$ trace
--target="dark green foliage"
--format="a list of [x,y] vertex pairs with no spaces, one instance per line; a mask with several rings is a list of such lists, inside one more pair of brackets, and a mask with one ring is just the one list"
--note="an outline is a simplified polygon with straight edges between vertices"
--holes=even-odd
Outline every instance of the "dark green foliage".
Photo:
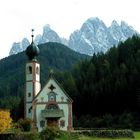
[[90,115],[86,115],[82,116],[77,119],[78,118],[74,117],[74,125],[76,129],[83,128],[91,129],[94,128],[102,128],[119,129],[134,129],[134,118],[132,114],[132,113],[123,112],[125,113],[119,115],[115,114],[117,115],[106,114],[102,116],[94,117]]
[[110,138],[134,138],[134,132],[131,130],[108,130],[102,129],[104,130],[80,130],[74,133],[78,133],[79,135],[90,136],[95,137]]
[[25,134],[25,136],[24,140],[41,140],[38,132],[32,132]]
[[[41,64],[41,72],[42,88],[45,81],[46,81],[49,69],[53,68],[57,71],[56,75],[56,79],[61,83],[63,87],[70,96],[74,101],[73,106],[73,112],[79,121],[82,116],[87,116],[88,113],[91,118],[86,120],[87,124],[80,123],[86,127],[88,127],[91,125],[101,127],[103,126],[107,127],[120,128],[140,128],[139,114],[140,106],[140,37],[134,36],[124,42],[119,44],[118,47],[114,47],[109,50],[106,54],[101,53],[97,54],[94,54],[91,60],[86,59],[82,61],[79,61],[84,57],[82,57],[77,53],[75,53],[62,45],[55,43],[48,43],[46,48],[45,44],[40,46],[41,50],[41,53],[39,57],[39,60]],[[25,82],[24,75],[24,68],[26,60],[24,53],[21,53],[4,59],[0,61],[0,97],[15,96],[20,96],[24,94],[24,86]],[[92,118],[97,119],[90,124],[90,123]],[[72,69],[73,64],[77,65]],[[114,123],[119,122],[118,126]],[[66,72],[65,70],[71,70]],[[78,61],[80,62],[76,64]]]
[[[73,110],[75,115],[79,118],[88,114],[89,114],[93,117],[103,116],[106,114],[110,114],[113,116],[118,115],[122,116],[122,114],[126,112],[130,112],[134,122],[137,118],[135,114],[139,114],[140,104],[140,37],[136,36],[132,36],[134,37],[130,38],[123,43],[122,42],[116,47],[111,48],[106,54],[101,53],[97,54],[94,54],[91,60],[85,60],[79,63],[73,68],[69,74],[65,73],[63,74],[64,78],[59,81],[63,81],[63,88],[67,91],[74,101],[73,106]],[[129,114],[126,118],[130,118]],[[129,128],[132,124],[128,125]],[[123,120],[124,118],[120,119]]]
[[28,118],[23,119],[18,120],[18,122],[16,122],[20,125],[19,126],[21,129],[22,130],[26,132],[31,131],[32,124],[32,120]]
[[39,134],[40,133],[34,132],[30,132],[26,133],[19,133],[11,134],[7,135],[9,134],[5,135],[5,137],[7,139],[0,139],[3,140],[41,140]]
[[41,140],[53,140],[57,137],[60,136],[60,131],[56,128],[52,127],[48,127],[40,133],[40,136]]
[[[22,109],[20,104],[21,102],[21,101],[20,97],[10,96],[8,97],[0,98],[0,108],[3,109],[9,109],[11,112],[12,117],[15,121],[18,115]],[[20,105],[20,110],[19,108]]]
[[30,133],[26,133],[15,135],[15,136],[14,140],[40,140],[39,134],[34,132],[35,133],[32,132]]
[[[12,113],[12,117],[16,120],[21,117],[23,117],[23,102],[25,91],[25,64],[27,61],[27,57],[24,52],[23,52],[16,55],[13,55],[8,57],[1,60],[0,61],[0,108],[6,108],[10,109]],[[80,61],[87,57],[87,56],[79,54],[71,50],[67,47],[61,44],[57,43],[47,43],[45,44],[39,45],[40,50],[40,54],[38,58],[39,63],[40,61],[41,69],[41,81],[42,87],[47,79],[49,72],[50,69],[65,71],[71,69],[73,65],[79,61]]]

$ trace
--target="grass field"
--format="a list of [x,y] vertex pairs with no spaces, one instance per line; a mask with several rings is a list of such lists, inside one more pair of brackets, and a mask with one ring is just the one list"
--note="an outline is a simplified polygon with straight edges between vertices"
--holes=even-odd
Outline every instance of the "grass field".
[[57,140],[140,140],[140,132],[136,132],[134,133],[135,137],[136,138],[113,138],[115,139],[107,138],[99,138],[91,137],[87,137],[83,136],[78,139],[79,138],[75,139],[70,139],[66,136],[62,137],[64,138],[56,139]]

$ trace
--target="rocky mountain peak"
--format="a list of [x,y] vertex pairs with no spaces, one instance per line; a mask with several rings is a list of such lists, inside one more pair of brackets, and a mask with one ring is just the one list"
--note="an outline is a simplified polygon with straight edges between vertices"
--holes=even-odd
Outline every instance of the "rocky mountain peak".
[[[72,33],[71,34],[69,40],[64,39],[66,38],[61,37],[52,29],[51,28],[49,24],[46,24],[43,28],[43,34],[40,34],[35,37],[35,43],[38,44],[42,44],[48,42],[55,42],[62,43],[66,45],[68,45],[68,47],[78,52],[89,55],[93,55],[93,53],[104,52],[105,52],[110,48],[115,45],[116,45],[121,41],[125,41],[128,37],[132,37],[135,34],[139,34],[133,28],[123,21],[122,20],[120,24],[118,24],[116,20],[113,20],[110,26],[111,27],[107,27],[104,22],[97,17],[92,17],[94,18],[90,18],[85,21],[79,30],[76,30]],[[26,49],[29,44],[29,42],[27,39],[23,39],[22,41],[17,43],[13,43],[12,47],[9,54],[14,54],[22,51]]]
[[117,21],[115,20],[113,20],[111,24],[111,27],[118,27],[119,25]]
[[110,48],[115,45],[116,45],[121,41],[125,41],[128,37],[132,37],[133,35],[137,33],[134,29],[123,21],[122,21],[120,25],[116,22],[118,21],[113,20],[111,26],[109,27],[107,27],[103,21],[98,18],[90,18],[85,22],[84,22],[80,30],[72,33],[70,37],[69,43],[69,47],[78,52],[90,55],[93,55],[93,53],[104,52],[105,52]]

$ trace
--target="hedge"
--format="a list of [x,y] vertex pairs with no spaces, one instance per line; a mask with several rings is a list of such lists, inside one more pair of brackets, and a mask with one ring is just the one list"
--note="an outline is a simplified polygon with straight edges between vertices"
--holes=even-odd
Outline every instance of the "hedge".
[[11,134],[0,134],[0,140],[40,140],[39,135],[39,133],[33,132],[27,132],[29,133],[25,133],[13,134],[15,133]]
[[71,132],[74,133],[78,133],[79,135],[90,136],[95,137],[99,137],[114,138],[134,138],[134,132],[131,130],[107,130],[103,129],[105,130],[78,130]]

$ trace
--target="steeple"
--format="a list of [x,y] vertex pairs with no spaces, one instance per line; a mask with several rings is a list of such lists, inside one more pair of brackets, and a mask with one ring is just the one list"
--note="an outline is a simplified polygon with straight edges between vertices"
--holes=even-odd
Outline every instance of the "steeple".
[[30,45],[28,46],[26,50],[26,55],[28,56],[28,60],[30,60],[26,62],[26,66],[25,67],[26,71],[25,72],[26,76],[26,80],[25,97],[25,118],[29,118],[33,120],[34,122],[34,128],[36,124],[36,116],[34,116],[35,114],[34,106],[33,102],[32,102],[35,97],[39,92],[41,88],[40,79],[40,65],[37,61],[36,57],[37,57],[39,53],[39,49],[36,44],[35,46],[34,40],[34,36],[33,31],[34,31],[32,28],[32,33],[31,38],[32,36],[32,41]]
[[34,42],[34,33],[33,35],[34,29],[30,30],[32,31],[32,36],[31,34],[32,40],[31,44],[27,47],[26,52],[27,57],[28,55],[28,60],[33,61],[37,61],[36,58],[38,56],[39,52],[39,48],[38,47]]

